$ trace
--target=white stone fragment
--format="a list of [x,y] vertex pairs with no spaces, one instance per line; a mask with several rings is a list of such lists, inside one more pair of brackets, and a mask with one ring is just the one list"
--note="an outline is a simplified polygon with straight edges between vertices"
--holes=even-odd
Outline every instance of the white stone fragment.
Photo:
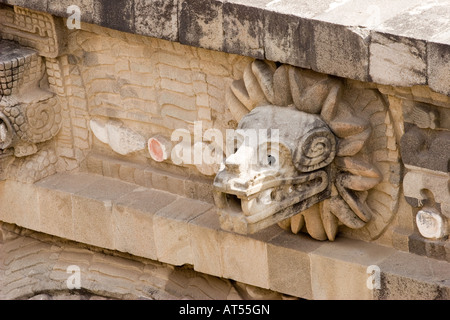
[[440,239],[448,234],[447,229],[447,224],[440,214],[434,210],[430,209],[421,209],[416,216],[416,223],[419,231],[422,236],[426,238],[433,239]]
[[0,126],[0,142],[2,142],[6,140],[7,134],[7,129],[5,124],[3,123],[1,123]]
[[108,144],[115,152],[124,155],[137,151],[145,149],[147,143],[146,139],[129,128],[124,126],[121,122],[112,120],[105,122],[98,119],[90,119],[90,125],[91,129],[96,137],[101,141]]

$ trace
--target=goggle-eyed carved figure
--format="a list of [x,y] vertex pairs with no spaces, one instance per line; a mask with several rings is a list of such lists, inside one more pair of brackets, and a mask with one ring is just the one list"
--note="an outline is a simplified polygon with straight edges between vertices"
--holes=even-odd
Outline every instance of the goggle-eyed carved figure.
[[[214,180],[215,200],[220,216],[221,227],[226,230],[246,234],[255,232],[276,223],[294,232],[305,231],[318,240],[334,240],[340,226],[353,230],[366,228],[362,237],[374,239],[380,235],[391,220],[398,196],[398,184],[392,181],[392,173],[397,159],[381,159],[389,165],[380,164],[383,172],[371,162],[374,155],[386,150],[392,135],[386,138],[386,125],[391,125],[387,109],[379,94],[373,90],[359,89],[346,90],[342,81],[332,77],[285,65],[278,67],[273,63],[257,60],[245,68],[243,79],[234,81],[227,93],[226,99],[230,111],[238,122],[238,131],[258,130],[262,129],[279,132],[277,139],[268,138],[256,147],[243,143],[237,146],[235,153],[227,157]],[[390,180],[391,198],[385,209],[374,203],[376,197]],[[259,155],[258,151],[262,146],[266,151]],[[384,142],[375,144],[376,138]],[[377,188],[381,181],[383,188]]]

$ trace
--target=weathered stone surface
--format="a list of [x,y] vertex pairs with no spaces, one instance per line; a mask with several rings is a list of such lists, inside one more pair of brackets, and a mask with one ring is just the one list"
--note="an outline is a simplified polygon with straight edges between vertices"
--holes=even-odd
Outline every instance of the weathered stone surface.
[[[374,291],[375,298],[389,297],[395,293],[395,297],[409,297],[409,292],[400,291],[394,284],[408,283],[420,286],[437,286],[445,290],[448,286],[440,281],[445,275],[442,270],[434,269],[434,278],[426,278],[427,269],[416,268],[411,277],[409,273],[395,269],[399,263],[403,265],[408,262],[392,262],[395,270],[383,266],[382,261],[396,250],[381,246],[357,241],[358,246],[355,250],[355,240],[340,238],[333,243],[313,241],[303,234],[302,241],[298,241],[298,236],[288,234],[275,226],[249,237],[221,231],[214,211],[209,210],[210,206],[192,206],[186,211],[188,201],[176,202],[180,210],[172,210],[170,205],[159,210],[162,219],[164,214],[164,225],[174,232],[168,234],[163,226],[160,230],[159,238],[167,243],[163,246],[182,249],[177,256],[179,261],[184,261],[205,272],[237,280],[244,279],[246,283],[306,298],[359,299],[371,299],[370,290],[366,287],[370,275],[367,271],[367,267],[374,264],[396,281],[384,283],[382,278],[382,288]],[[136,280],[142,269],[133,262],[124,259],[92,258],[92,253],[85,249],[81,251],[66,250],[52,270],[49,283],[48,278],[44,283],[33,282],[36,288],[43,285],[47,288],[64,289],[64,284],[67,279],[66,267],[73,264],[79,265],[84,275],[88,275],[83,282],[83,287],[93,292],[106,294],[112,292],[114,297],[121,298],[132,297],[140,287],[136,285]],[[156,225],[151,223],[152,213],[160,206],[164,206],[170,199],[166,197],[150,197],[159,203],[156,207],[149,205],[146,195],[159,192],[137,189],[112,202],[121,204],[114,207],[112,214],[118,236],[121,240],[122,250],[135,254],[150,254],[151,227],[156,236]],[[75,191],[83,185],[81,175],[72,181],[69,175],[65,175],[65,179],[47,178],[44,183],[47,191],[73,187],[72,191],[79,194],[83,191]],[[165,283],[170,273],[157,273],[162,270],[152,262],[152,266],[144,267],[144,274],[139,276],[140,281],[149,281],[155,285]],[[104,211],[93,205],[92,198],[107,199],[103,196],[95,195],[93,189],[98,190],[101,184],[93,182],[82,197],[85,204],[90,206],[89,210]],[[108,198],[116,199],[119,190],[126,190],[123,183],[115,184],[115,192],[109,193]],[[34,270],[49,270],[47,265],[38,266],[33,259],[34,255],[27,255]],[[24,283],[24,291],[14,291],[16,295],[30,294],[35,291]],[[95,226],[99,219],[90,212],[89,222]],[[76,234],[76,240],[94,242],[94,237],[83,238]],[[174,290],[181,287],[172,285],[164,287],[172,293],[181,291]],[[58,258],[59,247],[55,246],[52,252],[52,259]],[[45,210],[53,204],[42,201],[40,210]],[[99,228],[93,229],[85,227],[87,232],[99,234]],[[179,215],[172,217],[167,213],[179,211]],[[138,227],[143,229],[139,234],[132,234]],[[43,256],[41,262],[54,261]],[[198,215],[193,212],[202,212],[205,208],[208,212]],[[107,181],[111,186],[111,179],[99,178],[103,181]],[[124,208],[124,212],[115,212],[116,208]],[[30,248],[34,254],[43,251]],[[140,248],[135,247],[139,241],[143,241]],[[185,255],[186,250],[191,250],[192,254]],[[54,196],[67,191],[60,190]],[[14,279],[9,278],[11,288]],[[117,219],[116,214],[120,214],[122,219]],[[449,262],[443,262],[443,268]],[[338,288],[347,288],[339,292]],[[98,287],[99,280],[103,285]],[[135,289],[124,289],[131,286]],[[87,199],[88,193],[93,195]],[[22,202],[22,198],[14,201]],[[431,246],[425,250],[433,250]],[[143,287],[151,285],[147,282]],[[11,251],[17,258],[18,254]],[[102,229],[108,224],[102,224]]]
[[183,0],[180,2],[179,21],[179,39],[180,43],[195,46],[199,46],[207,49],[218,50],[223,49],[223,1],[219,0],[209,0],[200,2],[191,0]]
[[109,180],[102,179],[87,186],[72,196],[74,232],[75,239],[79,241],[106,248],[112,249],[114,246],[114,233],[112,219],[112,200],[132,191],[136,186],[111,179]]
[[408,123],[413,124],[422,129],[434,129],[441,128],[441,119],[445,127],[445,116],[443,115],[441,116],[439,108],[429,104],[415,102],[404,102],[403,105],[403,116],[404,122]]
[[153,227],[153,216],[157,211],[175,201],[176,196],[166,193],[142,188],[142,190],[137,189],[121,197],[114,203],[112,215],[112,220],[114,231],[114,249],[151,259],[157,259]]
[[310,68],[316,71],[362,80],[368,80],[369,50],[369,42],[368,33],[362,30],[348,28],[338,24],[325,23],[307,19],[302,19],[292,15],[283,15],[277,12],[268,11],[266,15],[265,34],[265,42],[266,58],[270,60],[279,61],[304,68]]
[[90,185],[95,182],[99,182],[102,178],[101,176],[84,173],[59,173],[54,175],[50,176],[35,183],[36,186],[48,189],[56,189],[67,193],[74,194],[82,190]]
[[[437,92],[450,96],[450,82],[449,78],[450,70],[450,51],[448,48],[449,44],[443,44],[431,42],[428,42],[427,50],[428,60],[428,83],[431,89]],[[450,41],[450,35],[449,37],[449,43]]]
[[[301,240],[298,237],[288,233],[282,233],[270,240],[267,250],[269,269],[270,288],[277,290],[283,288],[283,291],[294,296],[298,296],[308,299],[313,299],[311,284],[311,273],[310,252],[320,247],[321,243],[314,241],[306,236],[300,236]],[[290,271],[297,270],[293,273]]]
[[[112,299],[127,300],[157,300],[188,299],[203,300],[216,299],[220,300],[233,299],[282,299],[282,294],[269,290],[264,290],[242,283],[238,283],[197,272],[188,267],[178,268],[147,259],[134,259],[128,255],[110,251],[100,251],[96,248],[71,242],[58,238],[35,232],[30,236],[25,228],[13,230],[2,222],[0,231],[9,235],[0,247],[0,298],[4,300],[26,299],[35,300],[108,300]],[[71,274],[67,272],[69,265],[80,267],[80,289],[68,290],[67,283]]]
[[119,0],[114,2],[102,0],[100,3],[100,9],[101,25],[105,27],[121,31],[128,32],[134,32],[135,28],[134,27],[135,21],[133,3],[127,0]]
[[426,208],[419,210],[416,216],[416,224],[421,235],[426,238],[433,239],[438,239],[442,238],[448,234],[448,229],[446,219],[441,216],[437,211]]
[[401,140],[400,147],[402,158],[405,164],[428,169],[436,171],[447,172],[449,171],[450,150],[450,133],[446,131],[432,131],[419,128],[415,126],[410,126],[406,131]]
[[223,271],[223,277],[228,278],[232,278],[238,281],[245,280],[246,283],[264,288],[269,288],[269,273],[268,264],[267,245],[266,241],[281,231],[279,228],[268,228],[251,237],[247,237],[226,232],[220,233],[221,260]]
[[[268,59],[303,67],[311,67],[315,70],[348,77],[365,80],[369,80],[368,65],[368,34],[373,32],[374,38],[389,35],[397,39],[403,45],[396,46],[388,40],[376,40],[371,47],[371,63],[370,77],[394,84],[403,83],[425,83],[428,75],[430,79],[430,84],[437,92],[448,93],[445,87],[433,78],[439,65],[446,66],[445,57],[436,57],[430,49],[429,68],[425,60],[425,82],[423,76],[423,55],[415,59],[409,52],[416,50],[423,52],[422,43],[435,43],[445,49],[448,45],[445,33],[448,28],[448,21],[439,18],[448,14],[448,4],[444,1],[437,1],[426,5],[417,0],[386,5],[384,0],[369,5],[359,0],[340,2],[329,0],[318,3],[309,0],[295,1],[274,1],[266,0],[247,2],[236,0],[226,2],[216,1],[200,2],[196,0],[182,1],[175,0],[165,1],[138,1],[134,4],[126,0],[113,5],[105,1],[76,0],[72,3],[82,8],[81,20],[118,30],[159,37],[175,41],[179,38],[182,43],[241,54],[245,54],[259,58],[263,55]],[[3,0],[2,2],[49,12],[64,17],[68,15],[64,10],[65,5],[49,0],[42,2],[14,0]],[[247,37],[241,30],[238,37],[244,37],[247,41],[237,44],[233,37],[236,33],[235,25],[230,19],[234,20],[237,24],[248,25],[245,29],[253,35],[253,30],[258,30],[255,37]],[[394,74],[383,75],[379,65],[384,63],[403,73],[411,66],[417,73],[406,73],[405,80]],[[391,61],[387,61],[387,52],[399,58]],[[152,21],[159,21],[158,25],[149,25],[148,15]],[[351,57],[352,63],[347,65],[346,57]],[[245,11],[253,14],[240,14]]]
[[[28,184],[22,184],[18,182],[8,180],[0,182],[0,219],[5,222],[18,224],[18,225],[32,229],[37,229],[39,224],[39,211],[38,198],[36,193],[33,189],[33,186]],[[11,209],[15,207],[15,211]]]
[[409,204],[415,207],[421,207],[424,205],[434,205],[437,203],[440,207],[441,213],[450,218],[450,192],[448,183],[449,179],[447,174],[442,174],[441,172],[425,171],[418,167],[411,167],[412,170],[405,175],[403,182],[404,195]]
[[290,68],[289,65],[283,65],[276,70],[273,75],[273,104],[278,105],[289,105],[293,103],[293,97],[291,93],[291,88],[289,78],[289,72]]
[[2,1],[2,2],[7,4],[19,6],[28,8],[45,12],[47,8],[48,4],[48,0],[42,0],[44,1],[38,0],[29,0],[31,1],[23,0],[4,0],[6,1]]
[[46,11],[54,15],[67,18],[72,15],[72,12],[67,12],[69,7],[70,6],[75,5],[79,7],[80,11],[80,21],[88,23],[94,23],[98,24],[102,23],[102,18],[100,13],[101,3],[100,1],[90,0],[61,0],[63,1],[55,0],[46,0],[48,6],[42,11]]
[[381,0],[369,3],[363,0],[352,0],[350,1],[330,1],[328,6],[319,11],[315,18],[320,20],[349,26],[371,28],[376,28],[384,22],[391,19],[420,4],[422,1],[418,0],[406,1],[397,1],[393,3],[388,0]]
[[[396,252],[394,249],[361,242],[360,241],[357,250],[352,240],[341,238],[326,246],[321,246],[310,253],[311,264],[312,292],[313,299],[351,299],[372,300],[376,291],[370,288],[367,284],[371,279],[368,270],[368,266],[377,265]],[[347,290],[341,290],[344,286]]]
[[425,2],[421,1],[403,1],[399,2],[399,5],[403,6],[403,9],[391,18],[384,21],[374,29],[396,34],[403,37],[425,40],[442,39],[441,36],[447,33],[450,26],[450,22],[446,18],[450,13],[450,8],[447,0],[441,0],[437,1],[429,1]]
[[158,260],[167,262],[174,265],[193,264],[194,259],[191,247],[189,228],[187,222],[193,219],[211,208],[211,205],[198,201],[181,198],[156,212],[153,221],[156,249]]
[[54,175],[40,181],[36,184],[39,188],[37,193],[39,201],[40,218],[39,221],[39,230],[54,235],[71,239],[75,239],[72,212],[72,195],[98,180],[97,176],[83,174],[79,175],[73,175],[62,174],[58,175]]
[[[35,14],[40,19],[53,17],[16,7],[0,6],[1,35],[45,53],[45,77],[39,74],[40,88],[49,90],[61,104],[60,132],[44,131],[56,139],[44,145],[56,149],[39,151],[40,144],[20,142],[14,151],[15,157],[26,157],[37,151],[36,157],[15,163],[16,178],[29,184],[22,186],[13,181],[0,184],[3,193],[0,211],[2,219],[65,238],[179,265],[190,264],[196,270],[245,281],[286,292],[313,297],[313,291],[334,296],[347,296],[319,281],[311,286],[312,264],[331,275],[330,283],[343,284],[340,278],[354,272],[356,276],[348,292],[368,298],[360,286],[366,261],[345,259],[345,253],[325,254],[311,262],[312,251],[269,241],[281,230],[272,227],[267,235],[254,238],[234,235],[220,230],[211,205],[212,181],[201,176],[212,172],[209,167],[176,166],[163,156],[151,161],[147,152],[138,152],[121,157],[93,138],[88,128],[90,119],[122,119],[144,138],[160,132],[166,136],[181,127],[192,133],[192,121],[202,120],[205,128],[231,128],[251,110],[269,102],[287,110],[292,103],[302,112],[319,114],[336,137],[337,160],[314,182],[284,180],[278,194],[264,191],[258,199],[244,199],[241,210],[255,222],[258,208],[266,209],[269,201],[281,201],[294,190],[315,190],[317,181],[330,181],[336,185],[320,195],[318,201],[333,197],[320,204],[308,203],[309,210],[281,224],[295,232],[308,231],[313,238],[334,240],[338,229],[351,237],[363,238],[442,260],[450,260],[445,242],[420,236],[421,218],[416,230],[411,208],[398,205],[403,165],[398,155],[398,146],[405,122],[405,140],[409,139],[410,123],[421,127],[423,135],[414,141],[419,160],[408,150],[404,191],[408,202],[419,208],[425,203],[436,210],[434,217],[442,225],[432,236],[445,237],[449,211],[446,149],[450,125],[447,96],[430,90],[426,83],[445,86],[447,21],[431,20],[446,9],[436,2],[417,6],[416,0],[404,5],[407,16],[401,17],[401,2],[382,8],[384,25],[374,31],[375,21],[363,21],[368,13],[363,11],[338,18],[348,8],[363,8],[360,0],[340,2],[322,1],[318,4],[308,0],[214,1],[148,1],[120,1],[123,12],[104,15],[112,20],[107,24],[100,18],[98,24],[128,31],[124,33],[85,23],[82,30],[67,32],[68,45],[63,52],[43,40],[36,46],[36,37],[29,38],[29,43],[8,29],[7,24]],[[112,277],[101,289],[128,295],[120,277],[134,283],[142,281],[136,275],[142,271],[142,265],[124,268],[122,263],[93,259],[84,258],[79,261],[83,271],[92,271],[89,281],[101,283]],[[370,76],[369,59],[400,73],[405,67],[411,74],[390,75],[378,70],[378,75],[391,84],[406,80],[416,84],[414,77],[429,79],[412,86],[405,82],[405,87],[392,87],[340,79],[309,71],[310,78],[290,80],[293,67],[279,64],[287,60],[335,75],[374,81]],[[139,24],[142,33],[155,31],[152,36],[170,39],[182,32],[194,46],[207,47],[213,43],[215,49],[266,58],[272,49],[274,62],[251,59],[136,35]],[[104,10],[116,8],[116,4],[88,0],[73,2],[90,11],[82,21],[93,19]],[[293,139],[309,157],[300,172],[316,170],[315,157],[324,145],[311,148],[302,139]],[[43,184],[33,182],[56,171],[74,170],[78,167],[90,173],[72,180],[71,174],[43,180]],[[289,150],[282,149],[283,157],[268,156],[266,166],[286,160],[304,161],[303,154],[290,157]],[[298,274],[289,272],[293,262],[282,258],[284,254],[290,255],[310,277],[296,278]],[[69,2],[58,3],[48,0],[43,8],[65,16],[64,7]],[[234,289],[244,296],[268,297],[252,287],[238,286]],[[18,129],[23,123],[19,107],[8,111]],[[30,295],[35,292],[13,276],[10,280],[18,284],[17,292]],[[278,21],[272,27],[290,38],[277,38],[276,31],[267,37],[267,20]],[[51,276],[61,282],[67,275],[62,261]],[[246,171],[244,164],[229,160],[229,171]],[[178,15],[190,26],[190,34],[178,29]],[[155,14],[160,26],[146,26],[146,16]],[[412,113],[400,114],[407,109],[407,102],[423,104]],[[51,34],[52,28],[32,29],[44,38]],[[429,164],[420,157],[422,152],[438,156]],[[7,138],[7,124],[0,124],[0,140]],[[446,295],[446,284],[439,283],[438,298]],[[404,276],[394,272],[393,280],[401,286]],[[200,37],[193,32],[199,25],[207,31]],[[115,178],[90,180],[93,173]],[[403,20],[408,28],[398,24],[400,32],[390,28]],[[301,205],[292,209],[292,215],[307,208]],[[438,23],[434,31],[428,28],[429,20]],[[262,266],[261,273],[255,272],[253,261]],[[12,29],[27,33],[17,22]],[[120,140],[113,149],[128,147]],[[418,219],[430,208],[425,206],[419,212]],[[229,254],[235,254],[240,261],[230,261]],[[368,58],[370,40],[375,49]],[[337,263],[336,272],[326,266]],[[246,32],[236,33],[242,23]],[[153,7],[165,4],[159,13]],[[109,140],[108,135],[99,134],[100,139]],[[186,195],[203,201],[194,203]],[[224,97],[227,90],[235,100]],[[183,285],[190,286],[189,280],[180,280]],[[1,104],[11,103],[11,99],[2,99]],[[147,189],[159,188],[172,194]],[[356,160],[358,153],[367,163]],[[253,247],[257,256],[247,254]],[[437,76],[434,80],[422,70]],[[24,212],[23,203],[32,208]],[[386,100],[376,89],[389,96]],[[124,13],[124,22],[117,18]],[[274,43],[281,46],[268,49]],[[406,226],[408,230],[395,234]]]
[[264,22],[264,17],[262,11],[244,4],[240,4],[231,2],[225,2],[223,6],[223,29],[225,30],[223,42],[223,50],[230,53],[234,53],[248,56],[260,59],[264,59],[264,34],[263,30]]

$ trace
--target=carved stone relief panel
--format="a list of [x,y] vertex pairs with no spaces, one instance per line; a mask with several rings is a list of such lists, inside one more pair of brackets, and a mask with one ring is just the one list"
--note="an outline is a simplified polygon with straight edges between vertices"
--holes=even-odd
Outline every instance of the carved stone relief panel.
[[445,239],[449,233],[448,219],[450,218],[450,127],[447,122],[450,109],[429,104],[407,101],[403,105],[405,132],[401,140],[401,155],[407,171],[404,177],[403,184],[405,199],[412,207],[417,208],[415,220],[418,231],[425,239]]
[[55,28],[51,15],[36,13],[16,6],[13,10],[0,10],[1,25],[0,54],[0,160],[1,164],[0,179],[10,178],[28,182],[33,182],[54,172],[57,159],[54,149],[48,142],[57,135],[61,127],[62,118],[61,113],[61,104],[58,96],[49,90],[46,74],[46,57],[51,58],[57,56],[59,51]]
[[[252,233],[275,223],[295,233],[305,231],[318,240],[334,240],[339,229],[349,232],[363,239],[372,240],[378,238],[393,219],[398,204],[400,184],[399,152],[394,133],[392,118],[383,96],[376,90],[354,86],[334,77],[286,65],[279,66],[271,62],[256,60],[247,66],[241,79],[233,82],[227,92],[227,105],[238,123],[238,129],[278,129],[277,140],[270,136],[264,143],[270,145],[265,157],[260,157],[255,161],[249,161],[258,152],[244,144],[237,145],[235,152],[227,158],[214,180],[215,198],[219,211],[222,228],[242,233]],[[271,147],[275,149],[278,159],[273,159]]]

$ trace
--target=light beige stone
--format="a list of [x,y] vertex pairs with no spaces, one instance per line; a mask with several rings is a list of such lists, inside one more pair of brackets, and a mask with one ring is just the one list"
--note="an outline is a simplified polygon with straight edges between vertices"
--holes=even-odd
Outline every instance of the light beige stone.
[[305,235],[295,235],[287,233],[282,233],[270,240],[267,249],[269,272],[270,289],[306,299],[312,299],[311,276],[311,264],[309,254],[312,251],[320,247],[321,243],[314,240]]
[[74,233],[75,239],[81,242],[106,248],[113,249],[114,245],[114,236],[112,214],[113,201],[122,196],[132,191],[137,186],[110,179],[101,179],[89,185],[71,196],[72,197]]
[[440,239],[448,234],[448,229],[446,219],[441,216],[437,210],[433,210],[428,208],[424,208],[419,210],[416,216],[416,224],[421,235],[426,238],[435,239]]
[[170,156],[173,144],[172,143],[168,138],[161,135],[157,135],[155,136],[150,138],[147,143],[149,153],[153,160],[158,161],[156,162],[161,162],[170,158]]
[[[12,162],[1,160],[0,180],[0,220],[29,228],[34,240],[25,240],[0,232],[0,288],[0,298],[32,297],[37,291],[49,293],[64,289],[68,264],[80,264],[86,291],[122,298],[276,298],[281,295],[270,290],[310,299],[334,299],[449,298],[448,262],[412,255],[409,251],[449,261],[447,237],[449,212],[448,175],[413,166],[399,156],[399,143],[406,126],[414,124],[429,131],[449,129],[447,69],[448,24],[441,19],[447,8],[443,3],[420,4],[418,0],[377,8],[359,0],[314,2],[309,0],[258,1],[154,1],[148,5],[139,0],[102,20],[94,11],[83,18],[104,26],[83,23],[80,31],[60,27],[63,20],[47,13],[66,14],[64,4],[48,0],[48,5],[16,0],[0,10],[0,37],[35,50],[25,84],[12,98],[3,85],[0,106],[0,158],[12,140],[12,127],[22,139],[14,146]],[[185,128],[192,134],[194,121],[202,120],[203,128],[230,129],[267,103],[281,107],[273,113],[274,118],[295,105],[299,111],[318,115],[331,130],[335,148],[328,148],[323,139],[311,149],[301,136],[291,141],[294,148],[282,151],[276,162],[295,166],[269,172],[282,173],[280,191],[272,193],[273,176],[258,177],[246,164],[228,158],[228,170],[240,174],[233,184],[222,186],[223,195],[216,204],[233,199],[232,186],[244,186],[238,193],[256,181],[258,197],[236,199],[243,213],[228,220],[239,225],[234,231],[255,232],[241,220],[256,221],[271,203],[290,201],[292,219],[272,215],[257,227],[268,228],[246,237],[219,229],[225,219],[215,213],[212,177],[217,169],[203,164],[178,166],[169,161],[170,146],[163,143],[161,158],[147,154],[148,137],[168,137],[174,129]],[[288,197],[294,190],[315,191],[319,180],[328,190],[307,204]],[[310,157],[299,167],[306,155],[316,155],[322,150],[334,150],[321,174]],[[52,235],[80,242],[82,247],[97,246],[88,252],[66,250]],[[288,133],[308,128],[289,115],[274,127],[285,128]],[[370,266],[380,266],[382,289],[369,290]],[[82,8],[106,10],[114,5],[76,0]],[[46,232],[42,239],[55,245],[34,244],[38,236],[33,230]],[[126,259],[97,258],[98,250]],[[37,126],[24,131],[25,113]],[[432,204],[416,210],[407,204],[416,202]],[[405,251],[391,259],[391,247]],[[60,293],[54,299],[71,299],[76,297]],[[38,32],[39,37],[29,38],[29,29]],[[269,226],[278,222],[286,231]],[[375,30],[378,17],[385,22]],[[160,24],[146,19],[158,16]],[[303,179],[312,171],[313,180]],[[162,37],[179,43],[153,38]],[[336,241],[330,243],[312,239]]]
[[194,270],[208,274],[223,277],[222,259],[220,241],[220,226],[217,214],[213,208],[199,216],[189,222],[189,228],[193,258]]
[[129,128],[126,127],[121,123],[117,121],[109,121],[105,123],[101,120],[97,119],[91,119],[90,123],[90,127],[94,134],[98,139],[104,143],[109,144],[112,149],[116,152],[123,155],[137,151],[142,150],[146,147],[146,143],[145,138],[140,135]]
[[324,240],[328,239],[327,235],[325,231],[321,217],[319,205],[315,203],[315,205],[303,211],[302,214],[304,216],[306,228],[309,234],[314,238],[318,240]]

